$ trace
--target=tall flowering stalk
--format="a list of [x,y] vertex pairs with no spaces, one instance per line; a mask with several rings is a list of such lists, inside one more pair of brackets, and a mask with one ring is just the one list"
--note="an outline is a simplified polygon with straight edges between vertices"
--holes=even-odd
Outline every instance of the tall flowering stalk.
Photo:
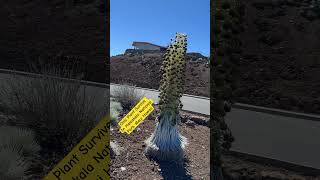
[[159,106],[160,112],[156,120],[157,122],[156,128],[154,132],[149,139],[146,140],[147,147],[146,148],[146,154],[156,159],[161,160],[175,160],[183,158],[183,150],[187,142],[186,138],[180,135],[178,129],[178,125],[180,121],[180,117],[179,110],[183,107],[180,98],[182,97],[185,80],[185,75],[186,63],[185,58],[187,47],[187,36],[181,33],[176,33],[175,39],[169,46],[164,56],[164,60],[161,68],[162,78],[160,82],[160,95]]

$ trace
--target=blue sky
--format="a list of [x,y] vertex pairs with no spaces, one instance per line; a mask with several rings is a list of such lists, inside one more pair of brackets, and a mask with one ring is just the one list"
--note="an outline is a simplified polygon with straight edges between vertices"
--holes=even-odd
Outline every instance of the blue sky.
[[208,57],[210,49],[210,0],[110,0],[110,50],[111,56],[124,53],[125,49],[132,48],[132,41],[145,41],[164,46],[169,44],[171,38],[174,38],[176,32],[186,33],[188,36],[188,52],[198,52]]

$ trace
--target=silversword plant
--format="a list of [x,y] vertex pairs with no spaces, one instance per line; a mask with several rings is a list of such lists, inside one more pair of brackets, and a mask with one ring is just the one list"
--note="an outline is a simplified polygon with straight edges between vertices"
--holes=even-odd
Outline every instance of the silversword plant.
[[178,125],[180,121],[180,116],[179,111],[182,107],[181,98],[183,94],[184,85],[185,81],[185,75],[186,63],[185,58],[187,47],[187,35],[180,33],[176,33],[175,40],[169,45],[165,54],[164,55],[164,60],[162,66],[160,70],[162,74],[162,78],[160,82],[159,108],[160,110],[156,120],[157,124],[154,132],[151,136],[146,142],[147,145],[146,150],[146,154],[150,156],[155,159],[162,160],[181,160],[183,157],[183,150],[187,142],[186,138],[181,135],[178,130]]

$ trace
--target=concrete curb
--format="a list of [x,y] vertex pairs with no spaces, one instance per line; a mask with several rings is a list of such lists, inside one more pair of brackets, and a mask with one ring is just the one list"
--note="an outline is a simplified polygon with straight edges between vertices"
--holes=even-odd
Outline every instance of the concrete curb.
[[251,105],[239,103],[235,103],[233,106],[234,108],[246,110],[252,111],[265,113],[277,115],[302,119],[316,121],[320,121],[320,115],[312,114],[301,113],[289,111],[279,109],[263,107]]
[[[190,95],[188,94],[183,94],[183,96],[191,97],[201,99],[210,100],[210,98],[201,96]],[[159,90],[153,89],[144,88],[140,87],[130,86],[128,87],[144,90],[156,92],[160,92]],[[121,84],[110,83],[110,85],[119,86],[121,86]]]
[[230,150],[230,151],[223,152],[224,154],[234,156],[244,160],[247,160],[255,163],[262,164],[267,166],[271,166],[281,168],[299,173],[302,175],[309,176],[319,176],[320,174],[320,169],[299,165],[291,163],[278,160],[264,157],[254,155],[242,152],[234,151]]
[[[315,121],[320,121],[320,115],[312,114],[301,113],[290,111],[283,110],[279,109],[271,108],[264,107],[252,105],[240,103],[235,103],[234,105],[233,103],[233,108],[247,110],[258,112],[266,113],[271,114],[283,116],[296,118]],[[206,97],[190,95],[188,94],[184,94],[184,96],[189,97],[201,99],[210,100],[210,98]],[[156,92],[160,92],[158,90],[145,88],[130,86],[129,87]],[[120,84],[118,84],[110,83],[110,85],[120,86]]]
[[[64,78],[52,76],[47,76],[50,78],[56,79],[67,82],[76,83],[80,83],[84,85],[94,86],[104,88],[108,88],[110,87],[109,84],[101,83],[96,82],[88,81],[73,79]],[[15,74],[17,75],[30,77],[34,78],[43,77],[43,75],[39,74],[26,72],[13,70],[3,69],[0,68],[0,73],[11,74]]]

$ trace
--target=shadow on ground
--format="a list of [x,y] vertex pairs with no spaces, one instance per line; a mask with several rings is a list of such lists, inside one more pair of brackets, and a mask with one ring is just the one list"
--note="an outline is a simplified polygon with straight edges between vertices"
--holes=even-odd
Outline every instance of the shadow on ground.
[[160,173],[164,180],[185,180],[191,180],[192,178],[192,177],[188,172],[187,167],[186,169],[187,161],[186,159],[185,161],[178,163],[180,162],[170,161],[158,161],[154,160],[159,164],[161,170]]

